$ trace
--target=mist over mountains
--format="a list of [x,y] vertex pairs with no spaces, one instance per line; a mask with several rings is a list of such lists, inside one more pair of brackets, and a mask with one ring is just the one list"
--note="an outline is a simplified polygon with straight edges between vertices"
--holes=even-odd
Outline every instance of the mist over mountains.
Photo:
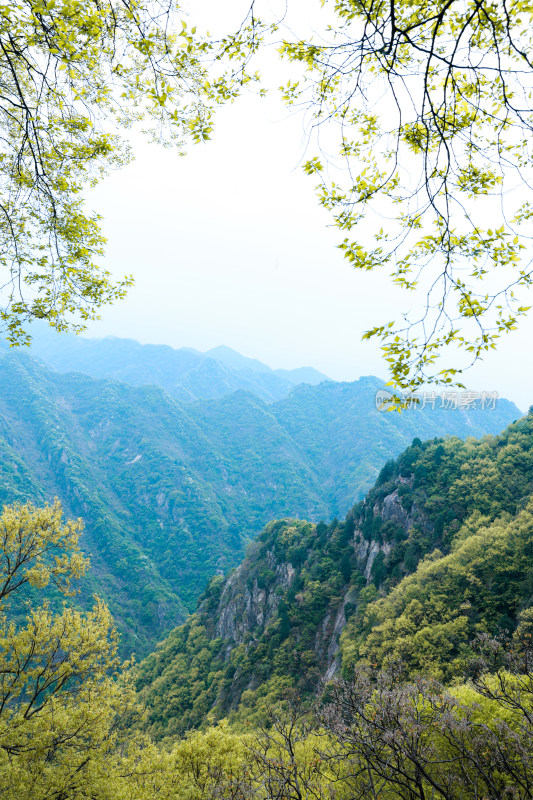
[[220,346],[203,353],[191,348],[175,349],[166,345],[143,345],[134,340],[111,337],[103,339],[90,339],[70,334],[57,334],[46,326],[34,326],[31,353],[59,372],[81,372],[96,378],[113,378],[136,386],[157,385],[182,402],[188,403],[200,399],[212,399],[225,396],[239,389],[247,390],[270,403],[285,397],[298,384],[303,382],[314,385],[330,379],[310,366],[292,370],[274,370],[256,359],[247,358],[228,347]]
[[[427,438],[452,434],[462,437],[496,433],[522,414],[512,403],[501,399],[494,410],[416,409],[400,415],[377,412],[374,395],[384,384],[371,376],[352,383],[323,382],[296,386],[285,398],[269,403],[243,388],[219,398],[184,402],[156,385],[142,385],[148,375],[168,379],[166,355],[174,364],[172,348],[141,346],[131,341],[111,339],[88,345],[80,362],[71,351],[69,359],[79,372],[62,374],[48,368],[26,352],[0,351],[0,502],[33,500],[38,503],[59,497],[68,515],[81,516],[86,524],[83,546],[91,555],[92,568],[81,590],[83,603],[96,591],[109,603],[122,635],[123,651],[144,654],[191,611],[208,578],[239,563],[246,544],[273,518],[305,518],[313,522],[343,516],[373,483],[384,462],[400,453],[414,437]],[[127,354],[122,373],[131,381],[92,377],[79,373],[85,363],[100,373],[118,371],[121,351]]]

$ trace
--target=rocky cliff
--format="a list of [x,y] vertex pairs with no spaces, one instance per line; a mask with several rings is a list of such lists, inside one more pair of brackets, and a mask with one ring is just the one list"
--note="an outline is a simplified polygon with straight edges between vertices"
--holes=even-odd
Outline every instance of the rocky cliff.
[[[447,558],[466,538],[500,516],[516,514],[533,491],[533,419],[531,415],[510,426],[501,436],[463,442],[454,438],[436,439],[423,443],[417,440],[395,461],[385,464],[372,491],[340,522],[312,524],[294,519],[269,523],[240,566],[227,577],[217,576],[211,581],[194,615],[171,635],[139,669],[138,686],[148,702],[151,733],[161,736],[201,725],[206,719],[226,716],[240,721],[256,712],[258,707],[278,699],[288,689],[314,693],[320,684],[364,654],[364,639],[371,634],[375,609],[422,566]],[[509,606],[511,626],[518,610]]]

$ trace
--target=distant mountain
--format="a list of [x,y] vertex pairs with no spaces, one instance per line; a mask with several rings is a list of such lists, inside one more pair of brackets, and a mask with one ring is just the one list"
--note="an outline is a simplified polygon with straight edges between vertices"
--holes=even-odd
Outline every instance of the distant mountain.
[[290,370],[284,369],[277,369],[272,371],[269,367],[258,360],[245,357],[229,347],[223,346],[219,346],[206,352],[205,355],[225,364],[230,367],[237,370],[251,370],[258,373],[263,374],[272,372],[290,383],[294,386],[303,383],[314,385],[330,380],[327,376],[311,367],[303,367]]
[[232,368],[238,370],[250,370],[259,373],[267,373],[271,371],[270,367],[258,360],[246,357],[229,347],[225,346],[218,346],[205,352],[205,355],[227,365]]
[[312,367],[302,367],[290,370],[282,369],[273,370],[276,374],[291,381],[295,384],[305,383],[312,385],[316,385],[330,379]]
[[329,379],[310,367],[293,370],[274,370],[257,360],[244,357],[229,347],[218,347],[203,354],[191,348],[174,349],[166,345],[142,345],[134,340],[111,337],[100,339],[90,339],[70,334],[58,334],[45,325],[35,325],[31,353],[43,360],[47,365],[60,372],[81,372],[95,378],[113,378],[136,386],[157,385],[182,402],[224,397],[240,389],[251,392],[266,402],[274,402],[287,396],[296,385],[302,382],[316,384]]
[[25,353],[4,351],[0,355],[0,503],[30,499],[39,502],[59,496],[68,514],[82,517],[87,525],[84,546],[92,555],[93,567],[89,581],[84,584],[84,597],[97,590],[110,605],[123,635],[124,649],[143,655],[190,611],[209,576],[239,563],[245,545],[273,517],[305,517],[312,521],[342,515],[375,479],[384,462],[404,449],[415,436],[430,437],[452,432],[463,437],[497,432],[521,413],[512,403],[501,400],[495,410],[416,410],[399,415],[376,412],[374,397],[382,382],[370,377],[350,384],[323,383],[317,386],[300,385],[286,399],[270,405],[249,392],[241,391],[220,399],[183,404],[156,386],[135,387],[115,380],[97,380],[81,374],[61,374],[48,369]]

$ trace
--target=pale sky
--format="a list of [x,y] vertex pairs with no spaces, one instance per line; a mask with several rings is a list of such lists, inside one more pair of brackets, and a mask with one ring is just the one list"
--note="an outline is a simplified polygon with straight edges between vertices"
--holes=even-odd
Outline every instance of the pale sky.
[[[132,272],[136,283],[125,300],[101,311],[102,320],[89,325],[88,335],[98,337],[110,335],[133,338],[145,343],[165,343],[174,347],[191,346],[203,351],[222,343],[277,368],[310,365],[338,380],[352,380],[364,374],[387,375],[376,344],[360,341],[364,329],[396,317],[398,308],[408,308],[409,297],[388,285],[381,275],[355,272],[335,247],[343,235],[328,226],[331,219],[315,199],[313,179],[305,176],[300,166],[306,150],[302,119],[289,115],[275,94],[264,100],[250,95],[219,111],[212,142],[190,148],[187,156],[134,139],[135,163],[108,178],[89,195],[92,207],[103,215],[108,244],[106,264],[115,276]],[[470,371],[465,380],[470,388],[500,392],[524,410],[533,402],[533,375],[530,343],[533,339],[533,319],[529,319],[480,365]]]

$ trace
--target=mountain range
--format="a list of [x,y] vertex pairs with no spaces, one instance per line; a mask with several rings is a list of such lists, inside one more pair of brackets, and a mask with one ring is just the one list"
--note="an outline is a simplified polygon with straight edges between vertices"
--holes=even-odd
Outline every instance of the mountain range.
[[[271,518],[303,517],[313,522],[340,516],[371,487],[383,463],[403,450],[415,436],[427,438],[452,434],[464,437],[497,432],[521,414],[511,402],[500,400],[494,409],[414,409],[400,415],[377,412],[374,398],[383,385],[376,377],[343,384],[326,381],[315,386],[300,384],[285,398],[270,404],[243,389],[221,398],[182,403],[158,386],[135,386],[113,379],[95,379],[79,372],[62,374],[48,368],[29,354],[3,350],[0,355],[0,503],[30,500],[39,503],[59,497],[68,515],[81,516],[85,522],[84,549],[91,554],[93,567],[82,587],[81,603],[97,592],[109,603],[121,632],[123,652],[144,655],[193,610],[208,578],[238,564],[247,545]],[[134,360],[130,364],[132,380],[141,382],[145,369],[141,358],[136,374]],[[113,355],[122,344],[106,340]],[[104,344],[99,344],[101,359],[105,362]]]
[[301,383],[316,385],[329,378],[311,367],[305,367],[292,370],[273,370],[258,360],[245,357],[228,347],[220,346],[203,353],[191,348],[174,349],[166,345],[141,344],[134,340],[111,337],[100,339],[85,338],[72,334],[58,334],[47,326],[33,324],[31,353],[59,372],[80,372],[95,378],[109,378],[123,381],[135,386],[150,385],[158,386],[181,402],[188,403],[200,399],[220,398],[240,389],[248,391],[267,402],[274,402],[288,395],[295,386]]

